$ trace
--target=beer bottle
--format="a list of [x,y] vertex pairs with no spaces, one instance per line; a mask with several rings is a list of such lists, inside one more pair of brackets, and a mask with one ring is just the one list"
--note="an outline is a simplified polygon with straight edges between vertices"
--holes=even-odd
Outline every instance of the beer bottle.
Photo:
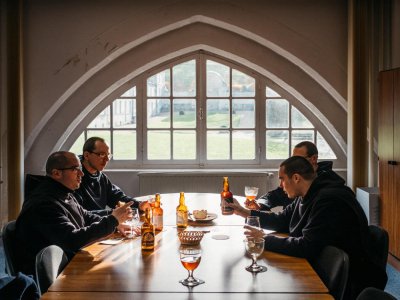
[[186,204],[185,206],[185,201],[184,192],[180,192],[179,205],[177,206],[176,213],[176,224],[178,229],[185,229],[188,225],[188,210]]
[[161,206],[160,198],[160,194],[158,192],[155,196],[155,201],[153,211],[153,223],[156,231],[162,231],[163,227],[163,209],[159,206]]
[[222,214],[224,215],[228,215],[233,214],[233,209],[225,205],[225,201],[228,202],[232,203],[233,201],[233,195],[230,191],[229,188],[229,184],[228,177],[223,177],[223,189],[221,193],[221,206]]
[[144,221],[141,227],[141,238],[142,236],[141,243],[141,249],[144,250],[154,250],[155,246],[155,228],[152,222],[152,211],[150,208],[146,208]]

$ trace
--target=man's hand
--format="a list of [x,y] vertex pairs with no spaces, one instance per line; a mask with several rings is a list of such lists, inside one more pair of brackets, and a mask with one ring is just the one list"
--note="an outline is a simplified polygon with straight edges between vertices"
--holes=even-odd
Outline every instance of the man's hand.
[[246,199],[245,203],[244,203],[246,208],[250,209],[251,210],[260,210],[260,206],[258,204],[255,200],[250,200]]
[[120,224],[132,218],[132,211],[131,206],[133,203],[133,201],[131,201],[126,203],[121,206],[117,207],[112,211],[112,215],[117,219],[119,224]]
[[234,213],[245,218],[250,215],[250,210],[247,209],[240,205],[240,204],[234,197],[233,199],[233,203],[230,203],[224,200],[225,201],[225,205],[234,209]]
[[139,202],[139,210],[141,211],[145,211],[147,207],[148,208],[150,209],[151,207],[150,203],[146,200],[147,201],[143,201]]
[[245,230],[244,234],[249,237],[258,238],[264,238],[266,235],[262,229],[260,229],[247,225],[244,226]]

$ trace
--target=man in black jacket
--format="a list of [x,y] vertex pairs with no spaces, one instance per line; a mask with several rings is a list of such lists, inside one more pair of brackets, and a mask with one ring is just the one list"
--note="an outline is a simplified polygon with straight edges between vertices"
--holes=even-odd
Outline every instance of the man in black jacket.
[[46,164],[46,176],[35,190],[30,194],[29,201],[25,201],[21,212],[16,221],[16,239],[18,263],[17,270],[27,274],[34,274],[34,266],[36,254],[42,249],[50,245],[57,245],[63,249],[66,254],[70,258],[80,249],[86,245],[110,234],[122,223],[132,217],[131,202],[114,210],[110,215],[103,217],[89,212],[82,208],[76,200],[73,193],[79,186],[83,175],[78,157],[71,152],[61,151],[50,155]]
[[115,208],[119,201],[124,202],[133,202],[133,207],[138,208],[142,211],[144,211],[146,207],[151,207],[147,201],[139,202],[128,196],[117,186],[111,182],[107,175],[102,172],[104,170],[112,156],[109,151],[109,147],[103,138],[97,137],[90,137],[85,143],[83,147],[83,155],[81,156],[82,170],[84,174],[80,187],[75,191],[75,195],[79,203],[86,209],[101,215],[109,214]]
[[[266,194],[262,196],[256,201],[247,201],[246,199],[245,205],[247,208],[255,210],[270,210],[275,207],[280,206],[284,208],[292,202],[282,188],[280,186],[274,190],[270,191]],[[314,143],[308,141],[304,141],[297,144],[293,149],[292,156],[300,156],[306,158],[312,165],[318,176],[325,171],[332,170],[333,161],[326,161],[318,162],[318,150]]]
[[348,254],[350,259],[350,267],[347,297],[353,300],[365,287],[372,286],[383,289],[387,281],[386,271],[379,266],[377,259],[372,252],[367,219],[353,192],[344,184],[344,180],[332,171],[327,171],[317,176],[312,165],[304,157],[294,156],[282,162],[279,171],[280,185],[290,198],[295,200],[280,213],[276,213],[248,210],[240,205],[235,198],[233,204],[227,204],[234,208],[235,213],[244,217],[251,215],[260,217],[260,222],[262,227],[289,234],[289,237],[280,237],[271,235],[265,236],[262,231],[247,227],[246,235],[257,236],[263,236],[265,240],[265,250],[274,251],[288,255],[307,258],[311,262],[325,246],[330,245],[340,248]]

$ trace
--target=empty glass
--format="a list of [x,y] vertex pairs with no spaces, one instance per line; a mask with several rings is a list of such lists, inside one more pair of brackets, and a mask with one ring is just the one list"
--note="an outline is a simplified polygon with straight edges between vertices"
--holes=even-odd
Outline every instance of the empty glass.
[[267,267],[263,266],[257,264],[257,258],[263,253],[264,249],[264,240],[263,238],[259,238],[247,237],[244,241],[246,250],[249,255],[251,256],[252,260],[252,264],[244,269],[248,270],[247,271],[255,273],[261,272],[265,272],[267,269]]
[[129,226],[126,230],[125,228],[125,236],[128,238],[132,238],[136,236],[135,230],[134,229],[139,225],[140,217],[139,212],[137,208],[132,208],[132,219],[125,221],[125,224]]
[[258,216],[248,216],[246,219],[246,225],[248,225],[256,228],[260,228],[260,221]]

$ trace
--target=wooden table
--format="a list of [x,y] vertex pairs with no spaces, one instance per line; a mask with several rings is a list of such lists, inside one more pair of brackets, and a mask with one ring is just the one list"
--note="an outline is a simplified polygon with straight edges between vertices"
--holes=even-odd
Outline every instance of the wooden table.
[[[180,263],[179,256],[180,243],[177,234],[177,228],[173,225],[175,218],[175,210],[178,200],[178,194],[162,195],[165,218],[165,230],[157,234],[157,245],[155,251],[148,253],[142,252],[140,248],[140,238],[126,240],[116,245],[93,244],[80,251],[67,266],[43,297],[45,299],[150,299],[264,299],[267,293],[269,299],[332,299],[323,283],[306,260],[265,251],[257,262],[268,267],[268,271],[254,275],[244,269],[252,260],[245,255],[243,229],[244,219],[237,216],[222,216],[219,210],[219,199],[215,199],[215,194],[188,194],[186,198],[189,209],[205,208],[219,215],[211,224],[202,224],[201,230],[208,230],[201,243],[202,257],[200,265],[194,272],[194,276],[203,279],[206,283],[190,289],[178,282],[187,276],[187,272]],[[230,238],[225,240],[217,240],[212,237],[216,234],[226,234]]]

